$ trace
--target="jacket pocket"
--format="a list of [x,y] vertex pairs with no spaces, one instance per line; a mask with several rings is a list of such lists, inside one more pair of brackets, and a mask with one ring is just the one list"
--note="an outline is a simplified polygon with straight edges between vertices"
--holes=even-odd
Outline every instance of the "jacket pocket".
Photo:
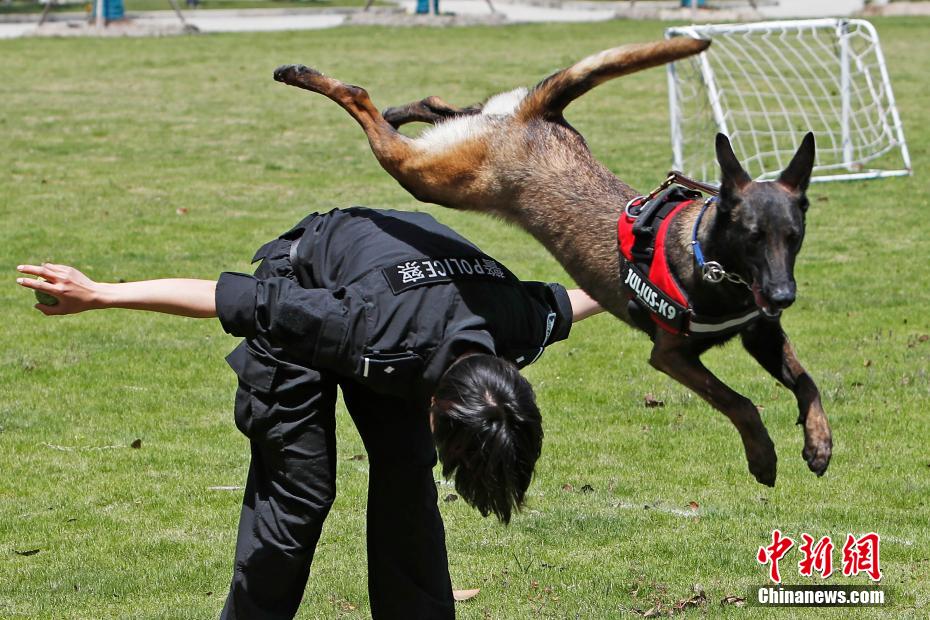
[[248,345],[248,341],[243,341],[225,358],[228,364],[236,374],[240,381],[253,389],[265,394],[270,394],[272,390],[278,365],[274,359]]
[[367,353],[362,355],[355,373],[358,380],[377,392],[402,396],[409,396],[421,378],[424,368],[424,359],[419,354],[410,351],[395,353]]
[[244,341],[226,357],[227,362],[235,372],[239,380],[234,412],[236,426],[242,433],[254,441],[263,441],[267,439],[268,432],[275,424],[275,407],[272,395],[278,366],[275,360],[249,346],[248,342]]
[[240,388],[237,392],[234,415],[236,425],[240,432],[252,441],[259,443],[269,443],[276,439],[270,431],[276,426],[275,406],[267,401],[267,397],[254,392],[247,386],[240,384]]

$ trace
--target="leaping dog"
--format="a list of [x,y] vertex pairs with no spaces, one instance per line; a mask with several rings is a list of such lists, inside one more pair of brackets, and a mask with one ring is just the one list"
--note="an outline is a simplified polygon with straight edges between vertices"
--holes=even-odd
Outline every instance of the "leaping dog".
[[[274,73],[275,80],[324,95],[339,104],[361,125],[380,164],[415,198],[447,207],[486,212],[517,223],[543,243],[581,287],[616,317],[648,333],[654,342],[649,363],[694,391],[733,422],[741,436],[750,471],[760,483],[775,485],[777,456],[755,404],[720,381],[699,360],[704,351],[739,334],[748,353],[796,395],[804,438],[803,457],[812,471],[821,476],[829,465],[833,440],[817,387],[798,360],[780,324],[780,312],[794,302],[796,287],[792,269],[804,235],[807,190],[814,159],[813,134],[807,134],[789,165],[774,182],[754,182],[741,166],[725,136],[717,136],[716,152],[723,176],[718,200],[706,202],[678,187],[644,199],[592,157],[584,139],[562,116],[567,104],[607,80],[702,52],[710,43],[683,37],[652,43],[628,45],[600,52],[546,78],[532,89],[519,89],[493,97],[481,104],[459,109],[434,96],[380,113],[362,87],[348,85],[302,65],[281,66]],[[416,120],[435,125],[416,138],[407,138],[396,127]]]

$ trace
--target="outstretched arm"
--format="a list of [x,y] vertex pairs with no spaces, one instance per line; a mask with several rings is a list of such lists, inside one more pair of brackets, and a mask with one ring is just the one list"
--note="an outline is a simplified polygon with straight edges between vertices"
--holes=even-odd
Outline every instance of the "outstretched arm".
[[58,299],[58,303],[54,305],[36,304],[36,308],[46,315],[67,315],[94,309],[117,308],[144,310],[197,318],[216,318],[215,297],[216,281],[192,279],[166,279],[121,283],[97,283],[78,270],[69,266],[46,263],[40,266],[22,265],[17,268],[19,272],[45,279],[18,278],[17,283],[24,287],[49,294]]
[[573,322],[577,322],[601,312],[604,310],[597,302],[581,289],[569,289],[568,293],[572,308]]
[[350,310],[358,315],[361,301],[348,297],[337,297],[327,289],[306,289],[286,277],[273,277],[260,280],[244,274],[223,273],[219,280],[165,279],[112,284],[95,282],[73,267],[45,263],[41,266],[22,265],[17,268],[21,273],[38,276],[45,279],[18,278],[17,283],[24,287],[49,294],[59,299],[56,305],[36,304],[36,308],[47,315],[67,315],[95,309],[118,308],[144,310],[198,318],[219,318],[224,330],[234,336],[252,338],[260,336],[274,342],[298,359],[334,365],[345,333],[351,322]]

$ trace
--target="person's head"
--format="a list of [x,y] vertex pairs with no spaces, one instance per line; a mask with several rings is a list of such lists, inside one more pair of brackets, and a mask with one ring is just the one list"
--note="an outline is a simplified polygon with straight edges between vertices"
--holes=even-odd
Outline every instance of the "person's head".
[[543,435],[540,415],[531,385],[511,362],[490,355],[474,354],[461,357],[443,375],[435,391],[431,412],[434,438],[445,477],[454,479],[458,493],[485,516],[494,513],[503,523],[509,523],[512,511],[521,507],[533,474],[535,464],[540,455]]

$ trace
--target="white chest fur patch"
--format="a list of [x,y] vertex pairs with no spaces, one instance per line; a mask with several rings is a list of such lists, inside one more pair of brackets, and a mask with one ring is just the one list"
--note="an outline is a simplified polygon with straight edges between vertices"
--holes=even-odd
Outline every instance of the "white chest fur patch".
[[488,132],[491,124],[486,117],[476,115],[459,117],[431,127],[415,140],[415,144],[425,150],[439,151],[467,141],[477,139]]
[[495,95],[488,100],[483,107],[481,113],[484,115],[508,115],[513,113],[520,102],[524,99],[528,92],[526,88],[519,88],[512,91]]
[[436,125],[428,129],[416,139],[415,144],[426,150],[441,150],[467,141],[476,139],[489,132],[495,123],[487,116],[499,116],[512,114],[528,92],[526,88],[520,88],[515,90],[497,95],[489,99],[483,107],[480,115],[462,116]]

